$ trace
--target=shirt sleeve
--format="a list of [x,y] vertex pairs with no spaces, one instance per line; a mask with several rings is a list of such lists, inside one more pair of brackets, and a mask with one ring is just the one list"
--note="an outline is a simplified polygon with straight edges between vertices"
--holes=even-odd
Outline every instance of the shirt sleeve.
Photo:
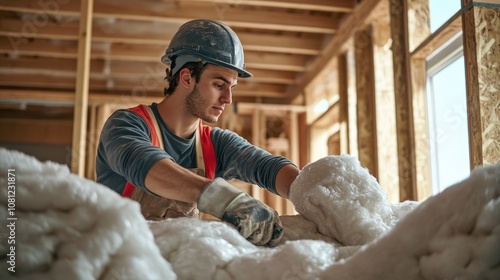
[[[109,169],[107,172],[113,172],[121,176],[127,181],[147,192],[150,193],[145,186],[145,178],[152,166],[160,160],[172,157],[159,147],[152,146],[150,132],[148,125],[142,118],[133,112],[126,110],[118,110],[109,118],[102,129],[98,151],[98,160]],[[108,182],[106,185],[116,190],[117,186],[109,186],[112,182]],[[107,176],[110,178],[117,176]]]
[[266,189],[275,194],[278,194],[275,187],[275,183],[277,174],[282,167],[289,164],[293,164],[290,160],[281,156],[275,156],[268,152],[250,143],[245,139],[233,132],[228,130],[223,130],[219,128],[214,128],[211,135],[217,159],[217,164],[216,177],[222,177],[227,180],[234,179],[238,179],[250,183],[255,184]]

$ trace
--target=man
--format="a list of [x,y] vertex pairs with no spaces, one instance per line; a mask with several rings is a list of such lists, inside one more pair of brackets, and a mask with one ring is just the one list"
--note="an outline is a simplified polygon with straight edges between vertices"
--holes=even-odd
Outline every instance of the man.
[[233,132],[205,125],[201,122],[215,123],[227,105],[232,103],[232,90],[237,84],[237,79],[252,77],[245,69],[243,49],[237,35],[227,26],[214,20],[193,20],[182,25],[174,36],[162,60],[168,66],[166,79],[169,84],[162,101],[148,106],[141,105],[130,109],[116,111],[105,124],[101,134],[96,162],[97,181],[111,188],[123,196],[140,202],[142,214],[149,220],[159,220],[167,218],[198,215],[198,209],[234,225],[245,238],[257,245],[276,246],[282,235],[282,228],[277,211],[239,190],[225,180],[237,179],[261,186],[287,199],[289,187],[300,171],[287,158],[275,156],[251,144]]

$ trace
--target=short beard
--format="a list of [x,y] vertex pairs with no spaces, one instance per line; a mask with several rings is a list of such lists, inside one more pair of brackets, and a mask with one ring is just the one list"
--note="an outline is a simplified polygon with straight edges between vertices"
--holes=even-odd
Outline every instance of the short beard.
[[197,84],[195,84],[195,86],[193,90],[189,93],[186,99],[186,105],[188,113],[201,119],[206,122],[210,123],[214,123],[218,121],[218,117],[211,116],[206,114],[204,110],[207,103],[205,101],[197,88]]

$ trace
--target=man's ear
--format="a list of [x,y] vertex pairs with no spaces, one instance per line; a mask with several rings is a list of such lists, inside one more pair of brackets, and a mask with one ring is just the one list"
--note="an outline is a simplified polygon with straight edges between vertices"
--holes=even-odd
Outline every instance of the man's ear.
[[193,81],[190,70],[187,68],[183,68],[179,73],[179,85],[180,83],[183,87],[188,88],[193,84]]

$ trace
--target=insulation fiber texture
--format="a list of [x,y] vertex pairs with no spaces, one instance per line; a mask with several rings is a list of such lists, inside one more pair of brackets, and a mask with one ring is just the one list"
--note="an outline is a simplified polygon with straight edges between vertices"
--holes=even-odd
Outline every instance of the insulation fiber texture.
[[281,217],[284,227],[284,237],[281,244],[273,248],[255,246],[243,238],[231,225],[221,222],[188,218],[168,219],[164,221],[148,222],[142,216],[137,203],[119,196],[108,188],[70,173],[66,167],[50,162],[41,163],[34,158],[21,153],[0,148],[0,191],[0,219],[6,223],[9,216],[7,182],[7,169],[15,169],[16,182],[15,203],[15,272],[10,272],[8,238],[10,233],[2,230],[0,249],[0,279],[411,279],[500,279],[500,165],[481,167],[473,171],[469,178],[422,202],[388,203],[381,187],[356,158],[346,155],[326,157],[305,166],[291,187],[290,197],[299,214]]

